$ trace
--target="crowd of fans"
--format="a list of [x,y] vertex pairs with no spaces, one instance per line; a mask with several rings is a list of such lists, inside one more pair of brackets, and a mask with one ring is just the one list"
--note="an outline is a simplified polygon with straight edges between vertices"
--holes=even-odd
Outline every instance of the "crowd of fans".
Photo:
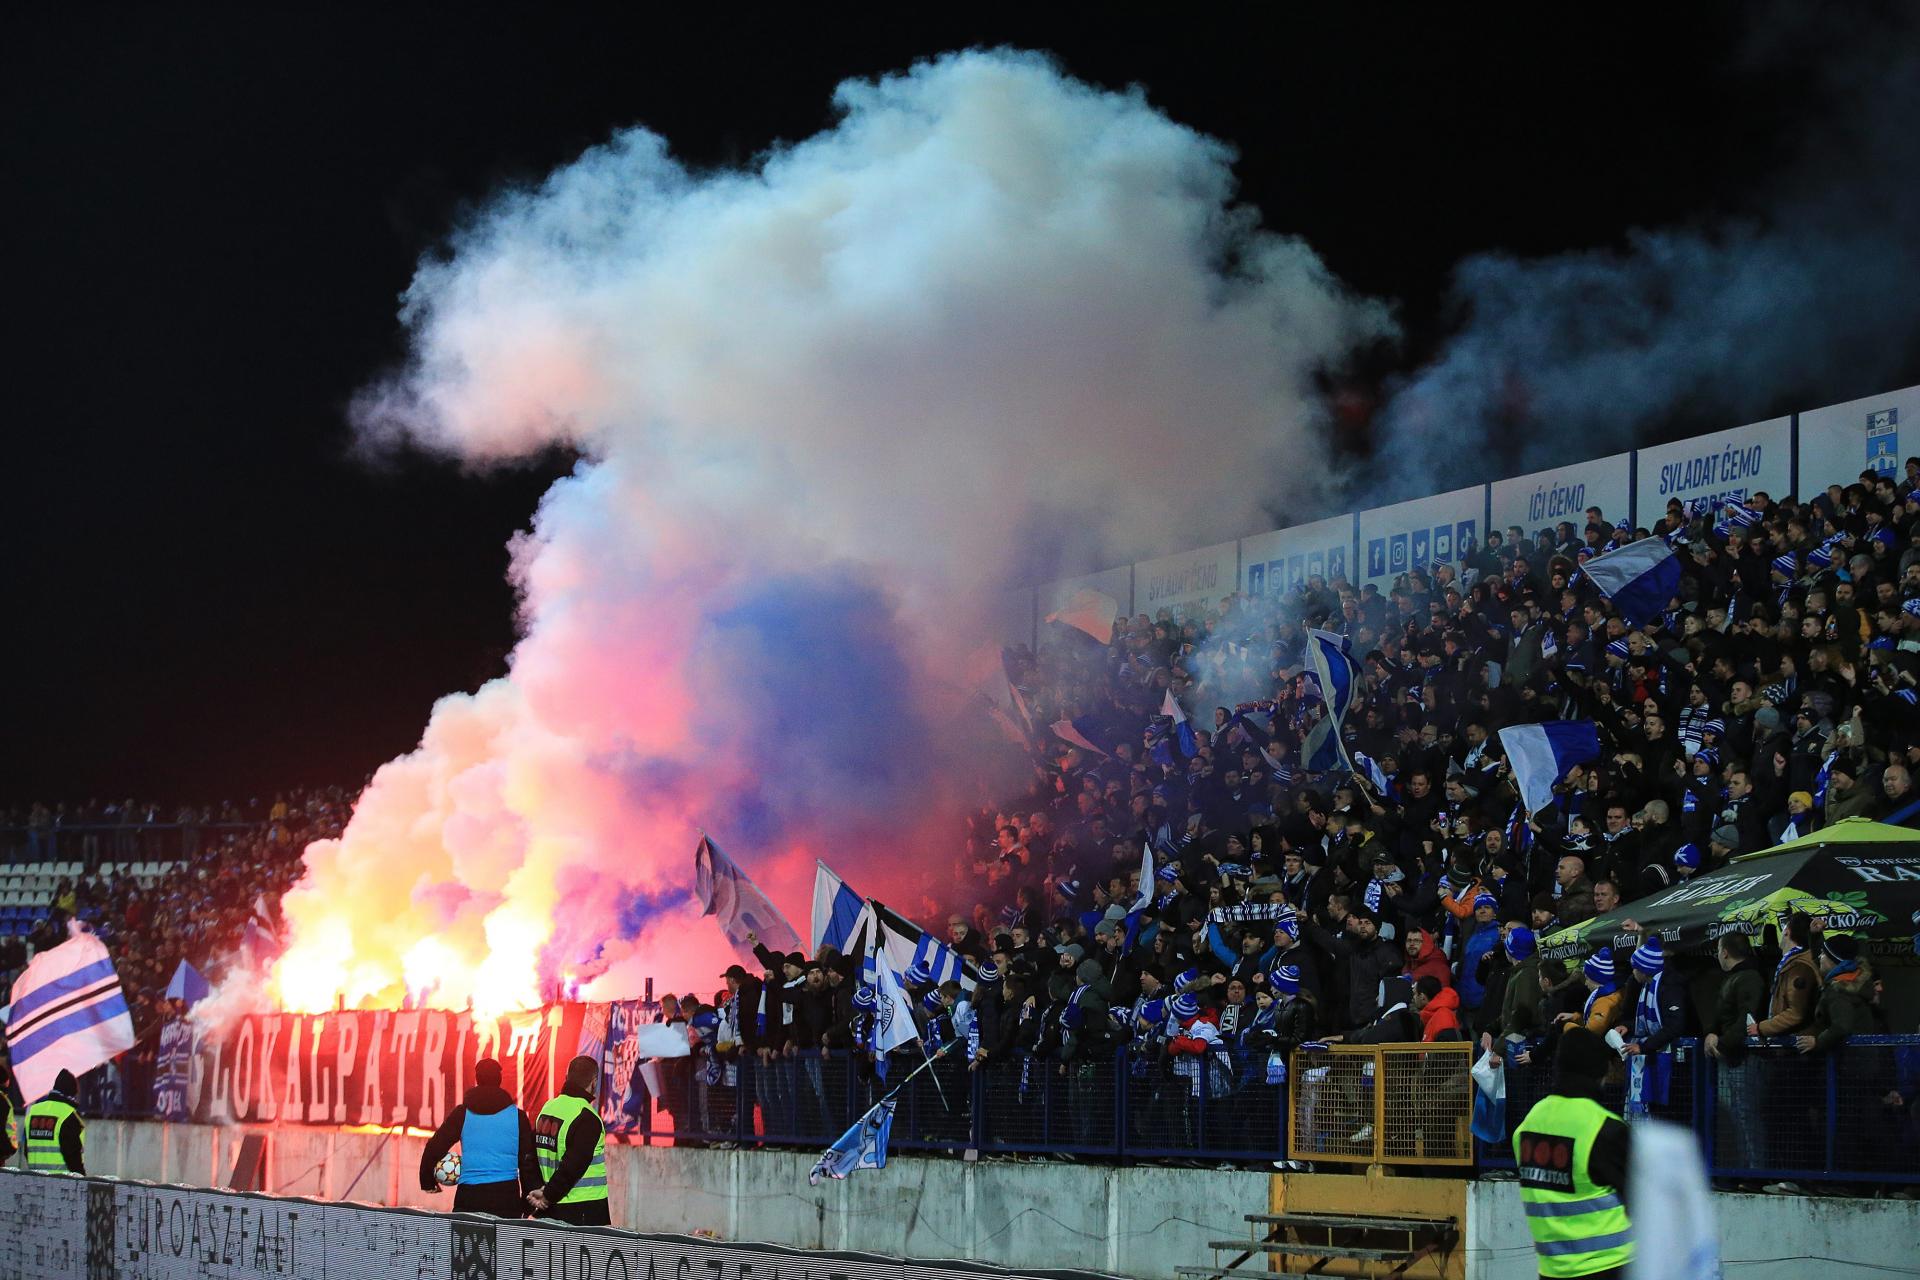
[[[79,919],[110,946],[133,1017],[137,1037],[144,1045],[174,1011],[164,994],[182,959],[213,982],[240,956],[250,923],[266,937],[277,933],[280,896],[300,877],[300,854],[309,841],[338,835],[351,809],[352,796],[338,788],[303,788],[278,795],[269,803],[179,808],[166,818],[158,805],[31,807],[49,850],[82,865],[81,874],[56,882],[48,914],[22,935],[0,939],[0,980],[8,987],[33,954],[66,940],[69,920]],[[128,869],[139,862],[160,863],[169,869],[144,885]]]
[[[1556,1032],[1574,1024],[1614,1036],[1624,1061],[1695,1033],[1731,1069],[1750,1043],[1823,1054],[1884,1025],[1880,984],[1853,939],[1823,937],[1804,919],[1761,955],[1736,938],[1713,957],[1665,957],[1657,942],[1567,965],[1536,954],[1546,935],[1847,816],[1891,817],[1912,825],[1920,757],[1920,458],[1899,478],[1871,474],[1802,502],[1761,493],[1719,510],[1670,507],[1653,525],[1634,529],[1602,510],[1531,533],[1514,527],[1380,589],[1314,577],[1287,593],[1227,596],[1203,611],[1119,617],[1107,642],[1063,626],[1005,655],[1024,790],[974,814],[961,857],[929,872],[920,921],[972,966],[972,990],[919,966],[905,976],[921,1037],[954,1088],[982,1069],[1020,1106],[1037,1071],[1066,1082],[1068,1124],[1083,1138],[1113,1119],[1093,1097],[1101,1065],[1126,1062],[1140,1130],[1174,1147],[1193,1139],[1194,1098],[1215,1097],[1215,1122],[1263,1125],[1291,1049],[1303,1044],[1469,1041],[1523,1065],[1551,1056]],[[699,1046],[661,1095],[683,1129],[722,1132],[748,1089],[769,1132],[832,1118],[834,1054],[871,1043],[878,993],[858,958],[827,950],[811,959],[762,950],[759,974],[736,965],[720,992],[668,1000]],[[142,1034],[164,1014],[161,993],[178,960],[214,965],[294,879],[305,840],[338,832],[350,801],[331,791],[294,793],[254,829],[207,840],[150,891],[104,875],[61,887],[58,905],[113,939]],[[1521,807],[1498,730],[1558,718],[1594,721],[1602,755],[1570,772],[1540,813]],[[1659,617],[1628,623],[1580,570],[1587,559],[1644,537],[1664,537],[1682,564],[1681,586]],[[1308,628],[1344,636],[1361,675],[1342,744],[1354,770],[1309,771],[1301,752],[1327,711],[1303,667]],[[1914,1081],[1887,1079],[1888,1132],[1912,1140]],[[57,832],[63,815],[37,807],[21,828]],[[1152,883],[1140,884],[1143,846],[1153,851]],[[1067,721],[1090,750],[1046,728]],[[1688,980],[1652,983],[1670,961]],[[1166,714],[1170,694],[1192,733]]]
[[[1648,1011],[1638,996],[1666,960],[1655,945],[1569,967],[1534,954],[1547,934],[1849,815],[1911,818],[1920,759],[1920,459],[1900,478],[1870,475],[1801,503],[1760,493],[1722,510],[1690,511],[1676,501],[1653,526],[1632,529],[1596,507],[1551,529],[1494,532],[1454,562],[1413,569],[1385,591],[1317,578],[1276,597],[1227,596],[1199,616],[1122,616],[1106,645],[1064,628],[1007,661],[1032,731],[1031,788],[974,817],[968,851],[945,882],[976,886],[971,909],[925,920],[988,976],[970,1002],[972,1056],[983,1063],[1012,1054],[1087,1064],[1130,1042],[1162,1077],[1264,1078],[1273,1052],[1305,1042],[1470,1039],[1528,1062],[1567,1024],[1618,1032],[1627,1057],[1703,1029],[1714,984],[1690,1003],[1685,982],[1667,984],[1669,1009]],[[1806,930],[1752,1007],[1756,1033],[1803,1053],[1886,1027],[1871,963],[1840,937],[1830,959]],[[1569,773],[1548,809],[1529,816],[1520,805],[1497,731],[1553,718],[1593,720],[1602,756]],[[1661,616],[1630,626],[1579,570],[1587,559],[1648,535],[1665,538],[1682,562],[1681,586]],[[1308,627],[1345,636],[1363,677],[1343,735],[1354,773],[1310,774],[1301,747],[1325,711],[1302,661]],[[1911,1134],[1913,1089],[1886,1082],[1896,1132]],[[1195,730],[1190,756],[1165,708],[1169,690]],[[1155,850],[1155,880],[1137,913],[1142,845]],[[1069,745],[1044,727],[1066,721],[1102,751]],[[928,1023],[954,995],[920,988]],[[798,957],[771,967],[766,981],[785,990]],[[828,1033],[848,1034],[851,994]],[[1676,958],[1691,978],[1714,957]]]

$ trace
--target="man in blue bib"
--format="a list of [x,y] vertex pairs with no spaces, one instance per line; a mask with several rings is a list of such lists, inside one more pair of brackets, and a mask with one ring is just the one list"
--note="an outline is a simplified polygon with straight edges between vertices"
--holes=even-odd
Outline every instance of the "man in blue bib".
[[461,1170],[453,1210],[507,1217],[524,1217],[523,1191],[541,1184],[532,1127],[526,1114],[501,1086],[502,1070],[497,1060],[483,1059],[475,1064],[475,1083],[426,1144],[421,1157],[420,1178],[422,1190],[435,1194],[440,1190],[433,1168],[457,1141],[461,1148]]

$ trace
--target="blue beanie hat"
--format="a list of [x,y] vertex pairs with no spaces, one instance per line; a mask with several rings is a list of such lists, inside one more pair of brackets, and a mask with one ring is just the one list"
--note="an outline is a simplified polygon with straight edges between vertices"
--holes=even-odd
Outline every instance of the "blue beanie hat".
[[853,995],[853,1004],[857,1007],[865,1009],[875,1007],[879,1001],[876,989],[869,985],[863,984],[857,987]]
[[1587,958],[1582,967],[1583,976],[1599,983],[1611,985],[1616,981],[1613,959],[1610,950],[1603,948]]
[[1300,929],[1298,918],[1292,916],[1285,916],[1276,918],[1274,927],[1277,933],[1285,933],[1291,938],[1298,940]]
[[977,966],[977,975],[980,980],[986,982],[998,981],[1001,976],[997,967],[991,960],[984,960]]
[[1659,936],[1652,936],[1638,946],[1631,955],[1630,962],[1633,968],[1651,974],[1661,973],[1664,967],[1664,950]]
[[1168,862],[1157,868],[1155,872],[1156,879],[1167,883],[1171,883],[1179,878],[1180,872],[1178,863]]
[[1150,1025],[1158,1025],[1165,1021],[1167,1000],[1163,997],[1146,1001],[1140,1008],[1140,1017]]
[[1607,655],[1625,660],[1631,655],[1626,639],[1617,639],[1608,643],[1605,650]]
[[912,985],[918,985],[931,982],[933,978],[933,971],[924,961],[917,961],[910,966],[905,975],[905,982]]
[[1791,578],[1795,575],[1797,566],[1796,558],[1791,552],[1774,558],[1771,564],[1772,569]]
[[1483,906],[1498,910],[1499,904],[1497,898],[1489,892],[1481,891],[1475,895],[1472,906],[1477,909]]
[[1509,931],[1505,940],[1505,948],[1510,959],[1516,962],[1523,961],[1531,957],[1536,949],[1536,936],[1530,928],[1523,926],[1518,926]]
[[1198,1000],[1191,993],[1182,993],[1172,998],[1169,1007],[1174,1017],[1183,1019],[1193,1017],[1199,1013],[1200,1007]]
[[1182,990],[1198,982],[1200,977],[1199,968],[1195,966],[1181,972],[1174,978],[1174,986],[1178,989]]
[[1295,994],[1299,992],[1301,980],[1298,968],[1292,965],[1279,965],[1270,974],[1270,982],[1274,991]]
[[1683,844],[1676,849],[1673,857],[1674,865],[1691,869],[1699,869],[1702,860],[1700,851],[1695,844],[1689,842]]

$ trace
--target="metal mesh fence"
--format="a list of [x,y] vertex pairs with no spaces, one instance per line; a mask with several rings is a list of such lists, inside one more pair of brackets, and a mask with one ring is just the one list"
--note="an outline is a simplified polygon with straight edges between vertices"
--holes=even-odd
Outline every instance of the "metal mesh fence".
[[1376,1139],[1378,1054],[1372,1047],[1336,1046],[1322,1050],[1296,1050],[1292,1062],[1292,1113],[1288,1136],[1289,1158],[1368,1163],[1378,1161]]
[[1465,1042],[1441,1044],[1378,1046],[1377,1084],[1379,1094],[1378,1149],[1383,1160],[1397,1164],[1470,1164],[1472,1160],[1471,1119],[1472,1101],[1470,1073],[1472,1046]]
[[1715,1062],[1712,1077],[1713,1170],[1717,1176],[1860,1180],[1920,1181],[1920,1146],[1916,1146],[1914,1087],[1920,1080],[1920,1047],[1907,1038],[1856,1037],[1836,1052],[1803,1054],[1784,1047],[1755,1047],[1737,1067]]

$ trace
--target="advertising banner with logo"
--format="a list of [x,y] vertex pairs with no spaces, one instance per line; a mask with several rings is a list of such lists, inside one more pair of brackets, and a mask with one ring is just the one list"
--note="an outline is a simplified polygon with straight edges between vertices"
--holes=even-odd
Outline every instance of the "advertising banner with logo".
[[1343,515],[1245,538],[1240,542],[1241,590],[1250,597],[1284,593],[1294,590],[1316,574],[1328,580],[1351,577],[1353,519]]
[[1920,385],[1844,403],[1802,412],[1799,417],[1799,455],[1801,496],[1810,498],[1832,484],[1854,484],[1863,470],[1872,470],[1898,480],[1904,473],[1905,458],[1920,455]]
[[1458,565],[1464,548],[1476,547],[1482,542],[1486,495],[1485,486],[1476,486],[1359,513],[1360,585],[1372,583],[1384,592],[1389,589],[1394,578],[1415,566],[1430,570],[1435,561]]
[[0,1170],[0,1274],[11,1280],[355,1280],[635,1280],[764,1275],[792,1280],[937,1280],[1024,1275],[1060,1280],[1082,1280],[1093,1273],[1032,1270],[1016,1273],[974,1262],[906,1260],[854,1252],[817,1252],[541,1222],[446,1214],[152,1184]]
[[1637,451],[1636,521],[1647,526],[1664,515],[1671,500],[1677,499],[1690,509],[1717,509],[1732,501],[1744,501],[1760,490],[1780,499],[1791,489],[1791,420],[1784,417]]
[[1036,618],[1042,620],[1068,603],[1081,589],[1091,589],[1112,597],[1117,602],[1119,614],[1132,613],[1132,566],[1124,565],[1106,570],[1057,580],[1039,586]]
[[1577,533],[1585,527],[1585,509],[1599,506],[1607,523],[1630,518],[1629,506],[1632,475],[1632,454],[1622,453],[1597,460],[1575,464],[1495,482],[1490,487],[1490,528],[1501,532],[1519,525],[1529,536],[1564,521],[1573,523]]
[[1170,608],[1177,614],[1200,614],[1217,605],[1220,599],[1237,591],[1238,582],[1238,542],[1230,542],[1138,563],[1133,570],[1134,598],[1131,612],[1157,616],[1159,609]]

